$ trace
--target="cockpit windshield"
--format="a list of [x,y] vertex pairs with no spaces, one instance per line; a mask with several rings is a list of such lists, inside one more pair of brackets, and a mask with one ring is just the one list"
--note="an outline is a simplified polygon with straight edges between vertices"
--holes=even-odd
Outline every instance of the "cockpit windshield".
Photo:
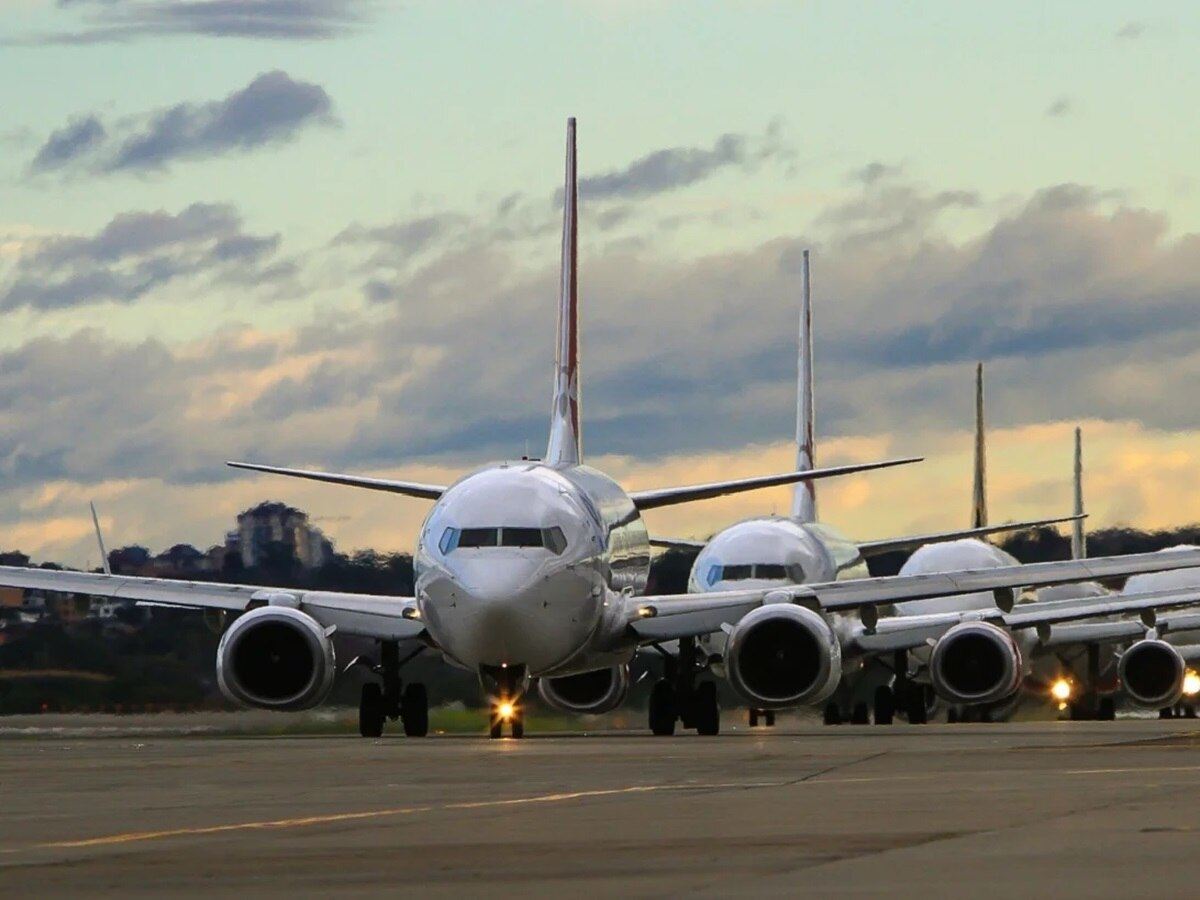
[[802,566],[798,564],[757,563],[755,564],[715,565],[710,567],[706,580],[709,586],[725,581],[760,580],[782,580],[797,584],[805,583],[806,575]]
[[501,547],[516,548],[539,548],[548,550],[556,555],[561,555],[568,545],[561,527],[554,526],[549,528],[509,527],[479,528],[446,528],[439,542],[439,548],[443,554],[448,554],[457,549],[476,549]]

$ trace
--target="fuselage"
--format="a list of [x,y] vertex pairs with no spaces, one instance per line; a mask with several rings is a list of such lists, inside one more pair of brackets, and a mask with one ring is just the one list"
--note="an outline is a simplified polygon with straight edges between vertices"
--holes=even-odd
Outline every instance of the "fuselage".
[[618,633],[622,594],[642,594],[649,574],[650,550],[646,528],[635,505],[617,483],[590,466],[552,466],[531,460],[490,465],[465,476],[449,488],[432,507],[421,528],[415,555],[416,595],[421,615],[433,640],[452,661],[473,670],[522,669],[531,677],[572,672],[607,663],[611,655],[630,657],[634,649],[613,646]]
[[[966,570],[994,568],[1019,564],[1017,560],[1005,551],[989,543],[973,538],[924,545],[913,552],[900,569],[899,575],[924,575]],[[995,599],[989,591],[940,598],[902,602],[895,605],[896,615],[917,615],[965,610],[985,609],[995,607]]]

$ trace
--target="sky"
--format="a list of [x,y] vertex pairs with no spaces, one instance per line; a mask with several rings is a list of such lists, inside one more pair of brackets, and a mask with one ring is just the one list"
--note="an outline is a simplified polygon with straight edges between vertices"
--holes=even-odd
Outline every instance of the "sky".
[[[1200,83],[1200,7],[1188,2],[853,3],[755,0],[0,0],[0,81],[9,86],[0,128],[0,547],[77,565],[97,562],[86,502],[96,500],[110,545],[215,544],[240,511],[270,497],[307,509],[341,549],[411,550],[427,503],[227,470],[226,458],[445,482],[487,461],[543,450],[551,389],[565,119],[579,117],[584,444],[588,461],[638,489],[792,466],[799,254],[812,250],[819,464],[923,454],[924,464],[820,485],[821,518],[864,540],[960,526],[969,519],[973,363],[987,365],[990,511],[995,520],[1044,517],[1069,511],[1072,429],[1084,427],[1089,525],[1161,528],[1196,522],[1200,449],[1200,196],[1194,102]],[[652,533],[699,538],[738,518],[789,508],[787,491],[767,491],[650,513]]]

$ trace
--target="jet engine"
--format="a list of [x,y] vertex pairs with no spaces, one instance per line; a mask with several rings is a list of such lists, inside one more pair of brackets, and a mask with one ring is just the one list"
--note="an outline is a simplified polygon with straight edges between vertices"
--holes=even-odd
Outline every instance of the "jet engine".
[[243,705],[286,711],[312,708],[322,703],[332,689],[336,668],[333,645],[322,626],[309,615],[290,607],[269,606],[257,609],[239,617],[228,627],[218,645],[216,660],[218,683],[226,697]]
[[1160,639],[1146,638],[1135,643],[1121,655],[1118,666],[1118,673],[1121,685],[1128,696],[1137,704],[1152,708],[1170,707],[1182,698],[1186,665],[1182,656],[1174,646]]
[[827,621],[819,614],[805,607],[778,602],[755,609],[743,617],[730,633],[725,649],[725,665],[727,678],[736,691],[755,709],[772,709],[820,703],[836,691],[841,675],[841,648],[839,640]]
[[965,705],[994,703],[1012,696],[1020,688],[1023,671],[1023,661],[1020,649],[1010,633],[992,624],[981,622],[967,622],[954,626],[937,641],[930,656],[929,669],[935,691],[944,701]]
[[629,693],[630,681],[628,665],[621,665],[571,675],[539,679],[538,692],[542,700],[559,711],[580,714],[599,714],[611,711],[623,703]]

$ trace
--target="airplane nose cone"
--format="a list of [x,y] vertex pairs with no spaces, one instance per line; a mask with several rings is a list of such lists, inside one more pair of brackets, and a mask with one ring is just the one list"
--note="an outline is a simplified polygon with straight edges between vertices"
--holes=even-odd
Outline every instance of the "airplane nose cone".
[[528,565],[496,560],[485,569],[463,571],[455,578],[447,602],[439,602],[434,637],[455,659],[472,668],[483,666],[524,665],[534,674],[553,668],[577,651],[591,634],[601,606],[589,583],[571,571],[547,575]]

